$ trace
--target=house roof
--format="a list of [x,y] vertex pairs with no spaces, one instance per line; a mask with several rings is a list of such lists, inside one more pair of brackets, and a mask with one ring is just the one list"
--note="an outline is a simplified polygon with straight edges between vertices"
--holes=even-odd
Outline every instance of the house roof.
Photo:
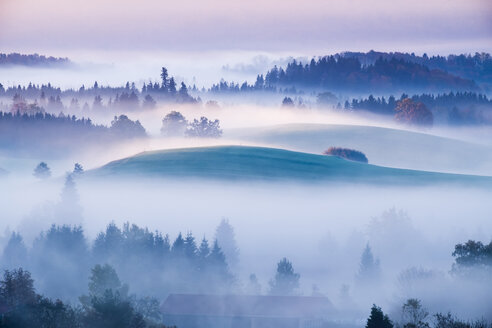
[[298,318],[328,315],[334,311],[332,303],[325,297],[283,296],[232,295],[209,295],[187,294],[170,294],[163,304],[161,309],[163,314],[172,315],[192,315],[225,316],[272,317],[285,317]]

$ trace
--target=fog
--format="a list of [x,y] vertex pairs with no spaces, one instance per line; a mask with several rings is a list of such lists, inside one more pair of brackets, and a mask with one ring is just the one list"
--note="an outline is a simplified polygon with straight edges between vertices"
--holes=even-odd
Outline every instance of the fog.
[[[340,317],[354,321],[362,320],[368,307],[374,302],[396,313],[406,298],[417,297],[433,312],[451,312],[463,318],[489,317],[490,291],[485,292],[483,284],[450,274],[453,261],[451,254],[455,245],[471,239],[487,241],[491,239],[492,224],[490,220],[492,190],[488,188],[430,186],[422,188],[398,186],[388,187],[366,185],[280,182],[223,182],[211,180],[157,180],[124,178],[95,180],[90,178],[80,178],[76,180],[82,214],[80,219],[56,215],[63,183],[63,178],[39,182],[26,178],[4,180],[1,196],[3,244],[8,240],[9,231],[17,231],[23,236],[27,246],[31,244],[41,231],[46,231],[53,224],[82,225],[90,244],[111,221],[121,227],[126,222],[167,233],[173,241],[177,234],[191,232],[199,241],[204,236],[210,240],[214,238],[216,228],[222,218],[228,218],[234,230],[239,250],[239,265],[233,269],[240,289],[247,285],[248,276],[253,273],[257,275],[263,293],[268,293],[268,283],[274,275],[275,263],[283,257],[287,257],[301,276],[299,294],[311,296],[316,285],[316,292],[328,297],[340,312]],[[367,243],[380,263],[382,281],[377,293],[373,289],[358,284],[357,276],[361,255]],[[145,292],[134,277],[130,279],[127,272],[119,272],[120,276],[127,278],[136,292]],[[410,269],[420,273],[404,280],[402,272]],[[347,296],[341,292],[343,284],[348,286]],[[57,296],[57,291],[41,290],[51,295]]]
[[[234,95],[192,90],[190,103],[156,97],[154,108],[145,108],[138,99],[136,108],[108,104],[110,96],[102,99],[102,107],[71,107],[69,93],[60,99],[63,115],[47,106],[48,118],[42,115],[27,125],[29,115],[5,122],[0,148],[0,270],[22,267],[31,272],[37,292],[76,306],[87,307],[95,293],[94,278],[95,270],[113,270],[119,279],[112,288],[137,304],[151,296],[158,313],[169,295],[224,295],[324,296],[333,307],[327,322],[346,327],[363,327],[373,303],[383,308],[394,323],[403,325],[401,307],[409,298],[416,298],[432,314],[449,312],[462,320],[492,320],[489,262],[466,264],[457,246],[473,240],[488,245],[492,239],[492,131],[487,124],[452,125],[437,118],[432,126],[403,124],[390,115],[381,115],[365,110],[342,110],[340,106],[318,104],[316,90],[296,94],[255,91]],[[81,84],[122,85],[128,80],[138,84],[158,81],[163,58],[177,81],[206,87],[222,79],[253,82],[257,74],[275,64],[280,65],[306,54],[236,52],[175,55],[165,53],[113,58],[109,52],[94,62],[83,62],[88,53],[74,54],[75,64],[65,69],[3,68],[5,85],[52,82],[62,87],[78,89]],[[284,257],[299,276],[299,285],[278,293],[277,274]],[[368,164],[324,154],[331,147],[341,147],[367,155]],[[167,134],[164,118],[174,110],[184,115],[178,135]],[[192,136],[189,132],[202,116],[210,120],[205,130],[215,128],[214,135]],[[349,91],[335,95],[340,104],[349,99]],[[14,108],[12,99],[2,98],[4,109]],[[281,105],[285,96],[291,96],[297,105]],[[94,95],[88,92],[79,102],[92,102]],[[90,124],[65,115],[90,118]],[[125,114],[123,129],[114,128]]]
[[178,83],[182,81],[191,86],[195,83],[198,88],[209,87],[223,79],[227,81],[247,81],[253,84],[257,75],[264,73],[274,65],[285,66],[293,57],[307,62],[307,58],[320,54],[308,52],[263,51],[239,50],[211,50],[198,53],[182,51],[154,51],[138,50],[130,51],[64,50],[60,51],[55,49],[48,53],[53,56],[68,57],[71,61],[71,65],[55,68],[11,66],[4,67],[0,66],[0,82],[5,86],[35,84],[45,84],[49,82],[64,89],[69,88],[78,89],[81,85],[92,86],[96,80],[102,86],[117,86],[128,81],[136,83],[139,89],[143,83],[160,81],[159,72],[162,66],[167,67],[170,73],[175,76]]

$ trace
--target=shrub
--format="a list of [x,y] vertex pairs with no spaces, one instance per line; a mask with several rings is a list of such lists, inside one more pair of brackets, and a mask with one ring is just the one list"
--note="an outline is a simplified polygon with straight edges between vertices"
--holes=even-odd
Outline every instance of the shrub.
[[433,125],[433,115],[431,111],[421,102],[414,102],[412,99],[406,98],[397,103],[395,110],[395,115],[394,117],[396,121],[407,124],[425,126],[429,126],[429,127]]
[[363,153],[359,151],[346,148],[335,147],[331,147],[323,153],[326,155],[329,155],[336,156],[347,159],[352,161],[356,161],[366,163],[368,163],[368,160],[364,153]]

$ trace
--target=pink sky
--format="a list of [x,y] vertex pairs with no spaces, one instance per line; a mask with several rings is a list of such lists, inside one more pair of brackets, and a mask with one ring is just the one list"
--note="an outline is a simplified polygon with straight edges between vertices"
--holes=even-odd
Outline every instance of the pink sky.
[[488,0],[421,0],[409,1],[393,0],[389,1],[361,0],[306,0],[302,1],[284,0],[178,0],[172,1],[144,0],[0,0],[0,51],[37,52],[87,50],[118,50],[203,51],[226,50],[316,52],[351,50],[400,50],[422,52],[429,48],[429,53],[462,51],[471,52],[492,50],[492,2]]

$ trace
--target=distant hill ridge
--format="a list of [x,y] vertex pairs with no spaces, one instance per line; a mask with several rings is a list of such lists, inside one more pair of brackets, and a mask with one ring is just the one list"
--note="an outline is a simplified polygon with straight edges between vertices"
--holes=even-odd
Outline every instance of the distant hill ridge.
[[[267,87],[293,87],[297,89],[309,88],[313,89],[326,89],[336,91],[367,92],[424,91],[440,92],[457,91],[472,91],[480,89],[476,82],[468,77],[487,78],[491,71],[490,67],[492,62],[489,55],[478,56],[483,63],[484,68],[480,71],[470,69],[466,70],[468,57],[464,56],[466,63],[458,65],[454,71],[462,74],[455,75],[440,67],[434,68],[427,65],[433,63],[437,66],[453,67],[447,60],[441,61],[422,58],[422,60],[413,55],[397,55],[389,53],[342,53],[334,55],[312,58],[308,63],[303,63],[293,60],[284,68],[273,67],[265,76],[259,74],[256,84],[263,84]],[[474,56],[468,59],[473,62]]]
[[31,54],[9,53],[11,54],[0,53],[0,66],[12,66],[16,65],[25,66],[65,66],[73,63],[67,58],[63,58],[48,56],[40,55],[36,53],[35,54]]
[[337,55],[347,58],[357,58],[363,66],[372,65],[380,58],[387,60],[396,59],[400,59],[405,61],[424,65],[431,69],[438,69],[468,79],[474,80],[478,82],[492,82],[492,57],[489,53],[477,52],[473,55],[469,54],[465,54],[442,56],[438,55],[429,57],[425,52],[421,57],[413,53],[393,52],[380,52],[372,50],[366,53],[360,52],[344,52]]

